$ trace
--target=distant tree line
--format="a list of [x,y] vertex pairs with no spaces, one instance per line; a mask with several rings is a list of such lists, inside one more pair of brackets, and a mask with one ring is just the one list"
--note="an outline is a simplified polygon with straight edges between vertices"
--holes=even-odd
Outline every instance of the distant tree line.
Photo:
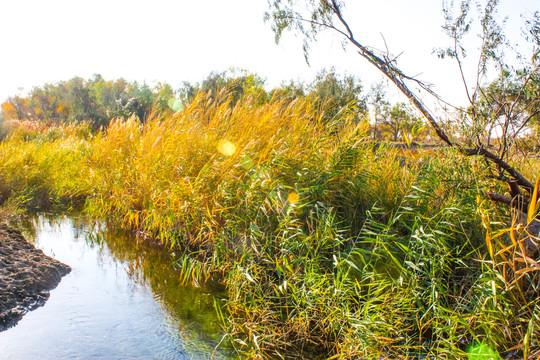
[[362,92],[363,88],[359,78],[352,76],[339,76],[334,69],[324,70],[318,74],[314,81],[307,83],[292,81],[269,91],[265,90],[265,80],[256,74],[243,70],[230,69],[222,72],[212,72],[200,83],[185,82],[178,90],[165,82],[153,87],[135,82],[129,82],[122,78],[114,81],[104,80],[101,75],[95,75],[89,80],[78,77],[52,84],[34,87],[27,96],[12,96],[1,104],[2,118],[6,120],[19,120],[42,121],[52,123],[88,122],[95,128],[106,126],[112,118],[135,116],[142,122],[146,121],[153,111],[165,111],[170,108],[170,99],[177,99],[184,105],[189,104],[200,92],[204,93],[217,103],[228,101],[231,106],[244,97],[253,95],[261,104],[277,97],[292,101],[299,98],[311,97],[325,106],[324,117],[329,121],[345,111],[352,111],[360,117],[367,112],[366,99]]
[[146,85],[127,81],[122,78],[114,81],[107,81],[99,75],[94,75],[92,79],[87,80],[77,77],[54,84],[47,84],[33,88],[26,97],[18,96],[9,97],[6,101],[1,104],[2,113],[4,120],[20,120],[41,121],[51,123],[87,122],[96,129],[107,125],[112,118],[135,115],[142,121],[146,120],[155,106],[165,106],[168,99],[174,95],[173,89],[167,84],[159,84],[153,88]]
[[339,75],[334,68],[324,69],[318,73],[312,82],[291,81],[282,84],[278,87],[269,91],[265,90],[265,80],[256,74],[243,70],[232,69],[221,72],[213,72],[200,83],[192,84],[184,81],[183,87],[179,90],[179,95],[183,102],[189,104],[200,91],[210,95],[212,99],[218,102],[228,100],[232,105],[245,96],[255,96],[261,104],[274,99],[290,101],[309,97],[324,106],[324,121],[330,121],[336,119],[345,112],[353,112],[359,119],[367,113],[367,99],[363,92],[363,88],[360,78],[350,75]]
[[[1,104],[0,121],[11,120],[39,121],[51,124],[86,122],[95,129],[106,127],[112,119],[135,116],[142,122],[146,122],[153,112],[161,113],[179,111],[193,101],[200,94],[205,94],[215,105],[227,102],[230,107],[245,97],[254,97],[260,105],[273,100],[288,102],[308,98],[321,106],[323,121],[330,122],[339,121],[345,114],[370,123],[372,137],[378,141],[406,142],[423,141],[436,138],[422,116],[410,104],[402,102],[393,104],[389,102],[384,83],[375,84],[367,92],[358,76],[337,74],[335,68],[321,70],[311,82],[290,81],[270,90],[265,89],[265,80],[258,75],[245,70],[230,69],[222,72],[212,72],[201,82],[193,83],[185,82],[177,90],[165,82],[152,86],[131,82],[121,78],[113,81],[106,80],[100,75],[94,75],[90,80],[76,77],[66,81],[34,87],[27,96],[12,96]],[[540,90],[539,79],[523,72],[504,73],[483,89],[477,117],[483,119],[479,132],[489,129],[488,136],[496,136],[496,127],[501,121],[497,118],[510,108],[518,106],[524,109],[522,113],[528,119],[516,119],[516,124],[525,124],[537,138],[540,133],[538,107]],[[455,132],[465,135],[465,130],[460,128],[460,122],[455,122]],[[526,78],[526,92],[522,85]],[[487,139],[488,145],[492,139]]]

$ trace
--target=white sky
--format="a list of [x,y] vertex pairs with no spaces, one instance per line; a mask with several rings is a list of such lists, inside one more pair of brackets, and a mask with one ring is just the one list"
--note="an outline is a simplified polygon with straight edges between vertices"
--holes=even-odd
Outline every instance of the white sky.
[[[262,21],[267,4],[265,0],[0,0],[0,101],[18,93],[21,86],[26,92],[34,86],[70,79],[75,76],[89,78],[97,72],[107,79],[123,78],[153,84],[157,81],[169,82],[176,89],[184,81],[202,81],[212,70],[222,71],[232,66],[253,71],[266,78],[268,87],[278,86],[283,80],[296,79],[311,80],[321,68],[334,66],[340,71],[359,76],[368,90],[372,81],[380,80],[381,76],[353,51],[343,52],[340,38],[329,34],[314,46],[310,68],[304,61],[300,39],[290,35],[278,46],[269,25]],[[345,14],[360,42],[383,49],[382,33],[392,54],[402,53],[399,63],[405,72],[412,75],[421,74],[420,78],[435,83],[437,91],[457,102],[462,101],[462,87],[454,65],[437,59],[432,53],[433,48],[444,45],[446,41],[441,29],[443,19],[440,0],[348,0]],[[501,0],[501,14],[510,16],[508,29],[519,36],[519,14],[540,10],[540,0]]]

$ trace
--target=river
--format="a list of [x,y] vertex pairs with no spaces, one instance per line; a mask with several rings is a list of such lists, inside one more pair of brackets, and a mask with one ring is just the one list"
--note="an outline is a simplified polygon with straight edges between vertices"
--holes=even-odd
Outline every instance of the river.
[[98,226],[81,216],[50,216],[40,215],[31,218],[23,224],[26,238],[47,254],[71,266],[73,271],[63,278],[44,306],[28,313],[15,327],[0,333],[0,359],[211,359],[235,359],[231,351],[221,346],[216,349],[223,335],[213,306],[214,299],[219,300],[224,295],[208,289],[182,286],[179,281],[179,273],[172,268],[169,254],[164,251],[139,244],[125,232],[109,231],[102,225]]

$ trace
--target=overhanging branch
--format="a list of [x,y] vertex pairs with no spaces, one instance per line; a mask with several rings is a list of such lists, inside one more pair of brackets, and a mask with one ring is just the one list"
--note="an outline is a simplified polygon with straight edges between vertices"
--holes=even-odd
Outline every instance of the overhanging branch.
[[535,186],[511,166],[495,154],[483,147],[479,147],[472,149],[464,149],[463,151],[465,155],[470,156],[479,155],[484,157],[490,160],[494,163],[500,168],[508,173],[517,183],[519,185],[525,188],[531,194]]

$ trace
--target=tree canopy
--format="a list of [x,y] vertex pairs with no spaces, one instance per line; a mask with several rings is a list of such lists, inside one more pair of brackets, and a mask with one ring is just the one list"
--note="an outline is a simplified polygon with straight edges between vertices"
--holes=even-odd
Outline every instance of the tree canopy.
[[87,80],[77,77],[54,84],[46,84],[42,86],[34,87],[26,97],[18,96],[11,97],[1,104],[2,112],[5,119],[41,121],[52,123],[69,122],[87,122],[96,129],[107,125],[112,118],[121,117],[137,116],[141,121],[145,121],[156,106],[166,107],[167,99],[164,103],[159,100],[173,96],[172,88],[161,85],[151,88],[145,84],[140,85],[136,82],[129,82],[121,78],[114,81],[108,81],[96,74],[92,79]]

